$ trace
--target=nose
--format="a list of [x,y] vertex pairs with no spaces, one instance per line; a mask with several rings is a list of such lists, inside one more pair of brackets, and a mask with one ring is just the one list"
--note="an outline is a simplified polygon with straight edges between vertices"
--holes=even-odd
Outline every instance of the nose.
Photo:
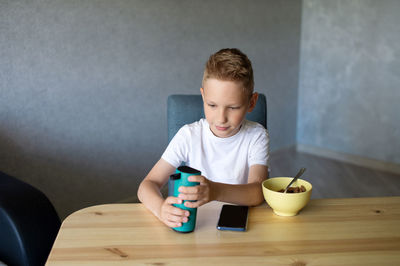
[[218,123],[221,124],[226,123],[227,121],[227,113],[225,109],[226,108],[220,108],[220,110],[218,112]]

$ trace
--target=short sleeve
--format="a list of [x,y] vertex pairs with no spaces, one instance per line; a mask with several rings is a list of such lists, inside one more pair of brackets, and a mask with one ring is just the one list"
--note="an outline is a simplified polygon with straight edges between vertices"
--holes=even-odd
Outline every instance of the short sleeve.
[[189,136],[189,132],[187,126],[183,126],[176,134],[172,139],[161,157],[163,159],[169,163],[176,168],[180,166],[182,162],[186,162],[188,160],[189,144],[190,139]]
[[249,167],[256,164],[264,165],[268,167],[269,167],[269,135],[267,129],[264,129],[261,131],[256,135],[254,140],[250,148],[248,161],[249,163]]

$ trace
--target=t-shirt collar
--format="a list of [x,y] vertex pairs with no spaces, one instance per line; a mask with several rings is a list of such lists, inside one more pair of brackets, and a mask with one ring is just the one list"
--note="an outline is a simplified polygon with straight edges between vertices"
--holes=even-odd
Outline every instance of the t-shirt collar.
[[239,130],[235,135],[228,137],[224,138],[215,136],[213,132],[211,130],[208,122],[204,117],[204,129],[206,132],[206,133],[211,140],[218,142],[230,142],[236,140],[242,133],[243,129],[245,126],[245,124],[246,120],[244,120]]

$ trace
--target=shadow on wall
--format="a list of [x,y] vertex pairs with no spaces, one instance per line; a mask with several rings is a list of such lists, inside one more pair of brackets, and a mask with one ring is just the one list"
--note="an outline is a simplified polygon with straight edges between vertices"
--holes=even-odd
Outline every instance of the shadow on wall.
[[[117,202],[128,197],[132,202],[136,200],[137,187],[144,175],[134,164],[115,163],[123,156],[100,151],[86,152],[77,145],[75,156],[71,158],[71,146],[63,148],[68,148],[68,152],[63,152],[62,147],[56,152],[27,140],[32,136],[22,135],[8,131],[3,126],[0,130],[0,170],[34,186],[46,194],[55,207],[62,220],[71,213],[79,209],[97,204]],[[48,140],[48,146],[54,145],[53,140]],[[110,161],[110,157],[116,158]]]

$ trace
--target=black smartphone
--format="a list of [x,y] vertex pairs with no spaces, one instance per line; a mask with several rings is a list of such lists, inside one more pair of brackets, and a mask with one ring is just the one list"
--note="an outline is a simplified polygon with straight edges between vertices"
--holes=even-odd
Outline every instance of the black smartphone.
[[221,230],[240,231],[246,231],[247,227],[248,210],[248,206],[244,206],[232,205],[224,204],[226,205],[223,205],[221,210],[219,220],[217,225],[217,229]]

